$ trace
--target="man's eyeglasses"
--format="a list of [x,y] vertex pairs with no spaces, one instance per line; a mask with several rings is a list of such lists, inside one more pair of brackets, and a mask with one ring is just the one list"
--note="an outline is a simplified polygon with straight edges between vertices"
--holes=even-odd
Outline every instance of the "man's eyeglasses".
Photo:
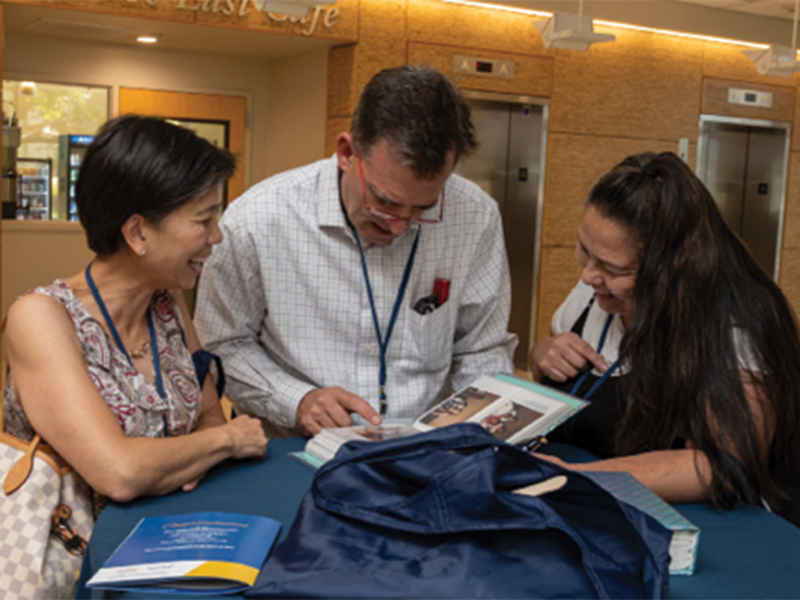
[[[443,187],[441,196],[438,203],[439,207],[439,213],[438,218],[434,217],[412,216],[407,217],[399,216],[371,206],[367,203],[367,193],[360,154],[356,153],[361,181],[362,189],[362,196],[364,207],[369,213],[386,221],[407,221],[415,223],[434,224],[441,223],[443,216],[443,207],[445,199],[445,188]],[[434,206],[422,212],[423,215],[427,215],[435,210],[435,204]],[[419,211],[422,207],[416,207]],[[415,210],[414,206],[411,210]]]

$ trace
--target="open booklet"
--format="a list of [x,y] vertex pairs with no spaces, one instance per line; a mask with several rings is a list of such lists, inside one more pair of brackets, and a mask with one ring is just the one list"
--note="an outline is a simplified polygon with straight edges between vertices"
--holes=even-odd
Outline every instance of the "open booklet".
[[199,595],[237,593],[252,586],[282,526],[277,520],[259,516],[216,512],[200,512],[182,515],[143,518],[88,583],[86,587],[125,591],[145,591],[159,593],[181,593]]
[[379,441],[406,436],[457,423],[472,422],[479,424],[498,438],[509,443],[520,445],[544,436],[589,403],[533,382],[501,374],[481,377],[470,386],[452,395],[419,417],[412,425],[398,424],[387,424],[379,426],[360,425],[348,427],[324,429],[308,441],[304,452],[295,453],[295,457],[316,469],[334,456],[342,444],[351,441]]

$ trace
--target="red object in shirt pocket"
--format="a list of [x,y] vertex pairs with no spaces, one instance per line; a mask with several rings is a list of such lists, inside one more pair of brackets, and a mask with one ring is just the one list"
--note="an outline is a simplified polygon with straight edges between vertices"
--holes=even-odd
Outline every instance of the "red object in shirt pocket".
[[449,280],[437,278],[434,282],[433,295],[436,297],[438,306],[442,306],[448,299],[450,284]]

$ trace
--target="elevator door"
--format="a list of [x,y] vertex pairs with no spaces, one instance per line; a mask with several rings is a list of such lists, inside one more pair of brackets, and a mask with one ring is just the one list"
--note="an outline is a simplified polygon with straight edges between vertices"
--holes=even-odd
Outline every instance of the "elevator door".
[[455,172],[477,183],[484,191],[497,201],[502,217],[511,277],[512,298],[509,330],[519,336],[519,342],[514,359],[516,367],[526,369],[529,346],[534,337],[535,309],[540,231],[540,187],[543,180],[544,133],[547,114],[547,105],[526,103],[514,97],[512,102],[500,96],[467,92],[466,96],[470,106],[479,147],[475,154],[459,162]]
[[757,262],[769,275],[777,280],[788,152],[789,130],[783,123],[778,127],[755,126],[744,122],[733,123],[729,122],[703,121],[701,125],[701,148],[699,154],[698,175],[714,197],[726,222],[743,240]]

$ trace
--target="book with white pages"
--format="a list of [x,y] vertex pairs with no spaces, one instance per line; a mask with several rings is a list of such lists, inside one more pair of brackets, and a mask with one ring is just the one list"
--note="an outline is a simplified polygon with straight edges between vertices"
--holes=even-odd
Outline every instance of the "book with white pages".
[[380,441],[416,434],[456,423],[471,422],[478,424],[501,440],[516,445],[521,445],[544,436],[586,406],[587,402],[539,384],[507,375],[500,374],[495,376],[483,376],[464,389],[450,396],[426,412],[410,425],[390,423],[378,426],[364,425],[324,429],[308,441],[303,452],[295,453],[295,457],[313,468],[317,468],[332,458],[343,444],[350,441]]

